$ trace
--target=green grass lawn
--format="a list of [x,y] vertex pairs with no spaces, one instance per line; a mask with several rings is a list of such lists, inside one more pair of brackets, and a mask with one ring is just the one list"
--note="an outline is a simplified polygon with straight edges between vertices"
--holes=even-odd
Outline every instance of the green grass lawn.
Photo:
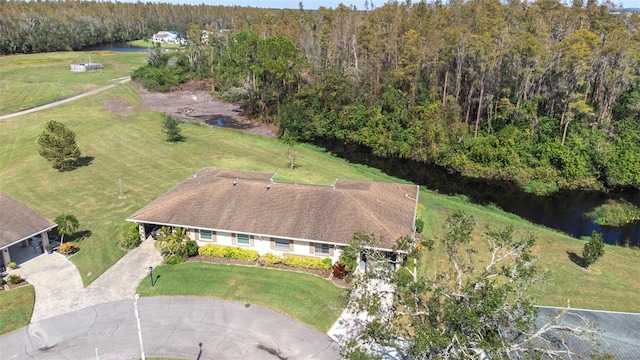
[[[128,216],[204,167],[218,167],[273,172],[277,173],[276,179],[304,183],[331,184],[338,178],[383,181],[399,181],[374,169],[350,164],[313,146],[296,145],[298,169],[290,170],[287,155],[288,145],[276,140],[219,128],[190,124],[182,126],[187,141],[175,144],[166,142],[161,131],[161,115],[142,109],[138,90],[134,84],[130,83],[69,104],[40,112],[0,122],[0,189],[52,219],[62,213],[74,214],[80,222],[80,231],[87,235],[77,243],[81,250],[71,258],[79,271],[86,286],[124,255],[117,247],[118,234]],[[640,281],[636,275],[640,269],[639,251],[608,246],[606,255],[588,273],[569,260],[567,250],[581,255],[583,242],[565,235],[535,226],[514,216],[495,209],[470,204],[460,197],[450,197],[423,190],[419,200],[424,206],[425,236],[436,236],[442,233],[442,220],[458,208],[474,214],[480,224],[490,224],[501,227],[512,223],[518,233],[533,231],[538,239],[535,252],[541,257],[541,264],[550,270],[551,276],[536,288],[535,297],[541,305],[565,305],[568,298],[573,306],[640,312],[640,303],[633,301],[640,292]],[[56,172],[38,153],[36,139],[48,120],[60,121],[76,132],[79,147],[90,160],[88,165],[69,172]],[[3,64],[24,63],[34,67],[15,68],[14,79],[30,76],[29,72],[44,72],[39,67],[52,56],[68,59],[82,58],[83,53],[0,56],[0,72],[5,71]],[[58,85],[74,89],[91,88],[109,81],[105,78],[92,85],[83,78],[64,77]],[[444,258],[434,251],[425,255],[420,268],[431,273]],[[103,103],[114,99],[132,108],[129,115],[109,113]],[[24,91],[36,91],[37,83],[27,88],[8,88],[9,95],[15,99]],[[123,56],[121,69],[131,68],[136,61]],[[105,58],[117,62],[117,56],[104,54]],[[0,73],[0,86],[6,86],[5,78]],[[120,196],[119,181],[124,195]],[[117,75],[128,75],[125,70]]]
[[[144,64],[148,53],[130,52],[81,51],[83,52],[64,52],[29,55],[0,56],[0,114],[5,114],[52,102],[56,100],[70,97],[93,89],[113,83],[113,79],[130,75],[132,70]],[[87,63],[90,57],[91,62],[104,64],[104,69],[100,71],[86,72],[70,72],[70,63]]]
[[155,286],[151,287],[149,276],[145,278],[136,291],[143,296],[174,296],[181,295],[211,297],[254,304],[275,310],[314,327],[323,332],[327,332],[339,316],[345,306],[346,290],[335,286],[329,281],[320,277],[308,274],[267,268],[194,262],[154,267]]
[[35,293],[33,286],[27,285],[28,286],[23,286],[7,291],[0,291],[0,334],[4,334],[25,326],[29,324],[34,307]]
[[[362,167],[355,167],[312,146],[297,146],[299,168],[290,171],[286,152],[289,146],[276,140],[224,129],[185,123],[182,129],[187,141],[173,144],[166,141],[161,131],[161,115],[141,108],[137,87],[131,82],[108,91],[45,111],[0,121],[0,189],[52,219],[63,213],[74,214],[80,222],[80,233],[90,234],[77,242],[81,250],[71,258],[78,268],[86,286],[124,254],[116,246],[120,229],[126,225],[125,218],[205,166],[276,172],[278,180],[295,180],[299,182],[330,184],[337,178],[391,180],[391,178],[377,171]],[[90,160],[88,165],[69,172],[59,172],[52,169],[49,163],[38,155],[37,137],[48,120],[61,121],[76,133],[76,140],[84,156]],[[107,101],[117,100],[133,108],[132,113],[126,116],[108,112],[103,104]],[[120,196],[119,181],[124,195]]]

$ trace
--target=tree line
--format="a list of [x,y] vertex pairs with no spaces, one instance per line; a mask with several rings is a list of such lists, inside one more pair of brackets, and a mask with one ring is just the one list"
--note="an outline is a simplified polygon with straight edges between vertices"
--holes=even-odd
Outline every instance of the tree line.
[[638,28],[640,17],[636,12],[626,12],[607,2],[574,0],[569,6],[555,0],[501,2],[497,0],[407,2],[390,2],[376,8],[366,3],[364,9],[339,5],[336,9],[284,10],[206,6],[77,2],[3,2],[0,10],[0,54],[48,47],[7,46],[7,39],[35,39],[36,35],[15,37],[11,34],[38,33],[28,20],[40,16],[70,27],[64,16],[106,27],[110,20],[114,27],[101,40],[144,38],[161,29],[177,29],[190,40],[188,48],[180,54],[153,53],[148,68],[139,70],[138,79],[150,79],[167,87],[193,77],[211,80],[212,88],[222,99],[243,103],[249,114],[279,125],[279,136],[290,141],[332,140],[363,145],[376,154],[437,164],[465,174],[516,181],[536,192],[560,188],[640,187],[640,130],[638,126]]

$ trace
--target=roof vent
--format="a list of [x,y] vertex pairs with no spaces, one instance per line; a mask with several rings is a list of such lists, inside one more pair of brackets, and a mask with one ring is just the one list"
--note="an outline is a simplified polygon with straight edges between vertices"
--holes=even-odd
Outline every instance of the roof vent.
[[233,181],[233,186],[236,186],[237,185],[237,181]]
[[270,184],[268,185],[267,185],[266,189],[269,190],[270,190],[271,186]]

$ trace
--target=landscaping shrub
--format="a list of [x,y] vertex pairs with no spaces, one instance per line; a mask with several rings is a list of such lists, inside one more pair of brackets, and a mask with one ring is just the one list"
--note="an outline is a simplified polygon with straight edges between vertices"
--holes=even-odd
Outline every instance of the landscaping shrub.
[[424,220],[420,219],[416,219],[415,224],[417,234],[418,233],[422,233],[422,232],[424,228]]
[[198,245],[196,241],[194,240],[189,240],[185,243],[184,248],[185,256],[190,257],[194,256],[198,254]]
[[265,262],[266,263],[272,265],[280,263],[282,263],[282,257],[278,255],[271,253],[266,253],[262,258]]
[[78,251],[78,248],[74,242],[66,242],[68,243],[63,243],[58,249],[59,252],[66,255],[70,255],[73,254]]
[[300,268],[322,270],[329,270],[331,267],[331,259],[328,259],[329,263],[326,262],[325,259],[289,255],[283,258],[283,264],[293,267]]
[[175,265],[184,262],[185,258],[185,256],[183,255],[168,255],[164,257],[164,260],[165,264],[170,265]]
[[256,261],[259,257],[259,253],[254,250],[237,248],[235,247],[221,246],[209,244],[203,246],[199,248],[198,253],[203,256],[211,257],[226,258],[237,260],[248,261]]
[[225,257],[232,259],[246,261],[256,261],[259,257],[259,253],[254,250],[243,249],[232,247],[227,247]]
[[24,280],[23,279],[19,274],[12,274],[8,276],[8,281],[10,284],[15,285],[20,283]]
[[11,269],[15,269],[17,266],[18,265],[14,262],[12,261],[8,263],[7,266],[7,267]]
[[140,245],[140,235],[138,229],[138,224],[134,223],[129,226],[121,230],[119,244],[122,247],[126,249],[132,249]]
[[201,247],[198,250],[199,255],[203,256],[212,257],[217,257],[221,258],[225,257],[225,247],[221,246],[213,245],[208,244]]
[[338,261],[332,267],[332,271],[333,277],[339,279],[343,279],[349,274],[349,270],[342,264]]

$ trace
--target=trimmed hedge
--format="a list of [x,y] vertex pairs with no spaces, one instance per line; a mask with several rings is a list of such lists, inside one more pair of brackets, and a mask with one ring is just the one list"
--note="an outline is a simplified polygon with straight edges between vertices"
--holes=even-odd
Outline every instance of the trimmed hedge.
[[259,253],[255,250],[243,249],[234,247],[222,246],[208,244],[203,246],[198,249],[198,254],[202,256],[212,257],[227,258],[236,260],[249,261],[256,261],[259,257]]
[[283,264],[293,267],[309,269],[324,270],[328,270],[332,267],[331,258],[318,258],[306,257],[291,255],[287,255],[282,260]]
[[266,253],[263,257],[263,261],[264,259],[265,263],[273,265],[276,264],[282,263],[283,259],[278,255],[271,253]]

